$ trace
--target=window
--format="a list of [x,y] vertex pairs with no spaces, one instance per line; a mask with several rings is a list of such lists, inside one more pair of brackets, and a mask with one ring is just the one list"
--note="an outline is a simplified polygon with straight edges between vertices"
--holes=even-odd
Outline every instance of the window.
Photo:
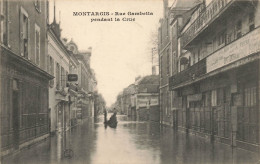
[[66,71],[64,79],[65,79],[65,85],[67,88],[67,83],[68,71]]
[[226,31],[222,31],[224,32],[221,32],[218,38],[218,44],[219,46],[223,44],[225,44],[226,36]]
[[[52,57],[50,56],[48,56],[48,72],[49,74],[54,75],[54,61]],[[54,83],[54,82],[53,78],[52,81],[51,79],[49,83],[50,87],[53,87]]]
[[211,95],[211,101],[212,99],[211,104],[213,106],[217,106],[217,90],[212,90]]
[[200,58],[201,48],[202,50],[201,46],[198,48],[198,61],[200,61]]
[[9,13],[8,15],[9,11],[9,2],[6,0],[4,0],[0,10],[4,13],[0,13],[3,14],[4,18],[2,22],[1,20],[1,29],[4,29],[1,32],[1,43],[2,41],[4,45],[8,46],[9,36]]
[[255,14],[252,12],[253,13],[249,13],[249,31],[252,31],[255,27],[255,23],[254,22],[255,18]]
[[35,24],[35,62],[38,66],[40,63],[40,27],[39,26]]
[[61,65],[61,86],[64,87],[65,87],[65,82],[66,80],[65,75],[65,71],[63,67]]
[[160,28],[160,42],[162,46],[162,28]]
[[217,45],[216,40],[217,40],[215,36],[212,42],[213,42],[213,52],[217,49]]
[[224,102],[224,93],[222,88],[218,88],[220,89],[217,89],[217,105],[219,106],[223,104]]
[[239,20],[236,25],[236,35],[237,39],[241,37],[242,35],[241,31],[242,27],[242,23],[241,20]]
[[227,39],[227,44],[231,42],[232,40],[232,33],[228,34],[227,35],[226,41]]
[[167,27],[166,25],[167,29],[167,37],[169,34],[169,25],[168,21],[169,21],[167,17],[166,21],[167,25],[166,23]]
[[171,74],[170,73],[170,59],[169,48],[167,51],[167,75]]
[[256,93],[257,90],[255,86],[253,87],[248,87],[244,89],[244,105],[245,107],[249,107],[256,106],[257,102],[256,99],[257,98]]
[[175,51],[173,52],[172,61],[173,59],[172,63],[172,67],[171,68],[174,75],[176,72],[177,72],[175,64],[176,62],[175,63],[176,56],[176,52]]
[[162,78],[162,56],[160,56],[160,78]]
[[54,75],[54,61],[52,57],[50,55],[49,57],[48,70],[48,72],[52,75]]
[[58,91],[60,88],[60,66],[57,62],[56,67],[56,77],[55,75],[56,81],[56,87]]
[[29,20],[27,12],[22,8],[21,7],[20,22],[20,36],[21,34],[20,41],[20,48],[21,56],[25,56],[23,57],[27,58],[29,57],[28,53],[29,39],[29,27],[30,23],[29,25]]
[[193,66],[195,64],[196,56],[195,55],[197,54],[193,54]]

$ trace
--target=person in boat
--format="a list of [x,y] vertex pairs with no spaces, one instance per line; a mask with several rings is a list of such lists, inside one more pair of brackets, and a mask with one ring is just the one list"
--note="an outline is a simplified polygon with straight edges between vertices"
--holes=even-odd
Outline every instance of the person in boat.
[[115,111],[113,115],[110,117],[109,122],[112,123],[117,123],[117,117],[116,119],[117,112]]
[[110,117],[110,119],[104,124],[107,125],[112,128],[116,128],[117,126],[117,120],[116,116],[117,112],[113,112],[115,113]]
[[107,110],[105,108],[104,113],[104,123],[107,123]]

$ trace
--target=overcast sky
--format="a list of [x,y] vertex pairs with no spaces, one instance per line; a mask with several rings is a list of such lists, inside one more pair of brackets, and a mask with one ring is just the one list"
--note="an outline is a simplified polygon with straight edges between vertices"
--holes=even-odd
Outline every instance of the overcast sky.
[[[91,45],[92,49],[91,66],[95,71],[98,84],[97,89],[104,97],[109,107],[113,103],[114,103],[119,92],[129,85],[134,82],[135,77],[151,74],[151,51],[148,47],[152,31],[157,31],[159,20],[162,16],[163,10],[163,5],[162,0],[109,0],[68,0],[64,1],[60,0],[56,0],[56,20],[61,21],[62,37],[65,37],[69,39],[73,38],[73,40],[78,46],[80,50],[87,50]],[[152,12],[153,16],[130,16],[126,15],[127,18],[135,18],[135,22],[114,22],[90,22],[92,18],[103,18],[100,16],[95,17],[87,16],[73,16],[73,12],[85,12],[108,12],[112,13],[117,12]],[[50,1],[50,24],[53,20],[53,1]],[[103,17],[106,18],[114,17],[116,16]],[[123,19],[123,16],[117,18]]]

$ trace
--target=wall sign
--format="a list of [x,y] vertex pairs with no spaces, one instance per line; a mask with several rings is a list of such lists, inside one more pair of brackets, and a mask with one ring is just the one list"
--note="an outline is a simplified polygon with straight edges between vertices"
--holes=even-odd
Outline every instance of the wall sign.
[[260,28],[258,28],[239,39],[230,44],[209,56],[207,59],[206,63],[207,67],[207,73],[212,71],[229,64],[240,59],[250,55],[251,54],[255,53],[260,51]]
[[68,81],[72,82],[73,81],[77,81],[78,79],[78,75],[76,74],[68,74]]

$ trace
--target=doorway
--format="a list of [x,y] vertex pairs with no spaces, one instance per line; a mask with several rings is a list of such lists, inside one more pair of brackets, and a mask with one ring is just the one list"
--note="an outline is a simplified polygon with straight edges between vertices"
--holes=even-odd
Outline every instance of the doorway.
[[14,149],[18,149],[19,147],[19,120],[20,122],[19,115],[19,106],[20,102],[19,101],[19,93],[18,82],[17,80],[13,80],[13,84],[12,97],[12,105],[13,109],[12,107],[13,119],[12,117],[13,123],[13,131],[14,131],[13,135],[13,139]]

